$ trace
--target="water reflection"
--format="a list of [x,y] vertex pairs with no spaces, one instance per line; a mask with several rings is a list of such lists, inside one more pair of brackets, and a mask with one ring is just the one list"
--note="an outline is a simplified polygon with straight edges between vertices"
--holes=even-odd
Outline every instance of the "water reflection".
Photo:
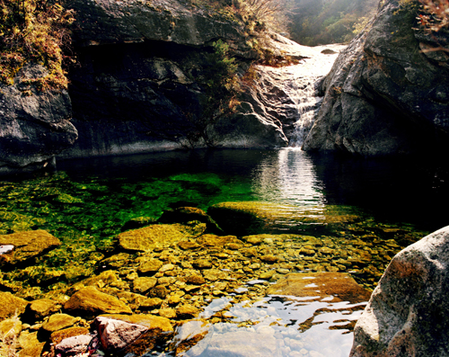
[[232,356],[251,357],[255,356],[286,357],[302,356],[307,357],[347,357],[352,345],[352,327],[361,314],[366,303],[353,304],[343,301],[332,302],[332,297],[321,298],[306,297],[308,298],[269,296],[254,303],[246,301],[233,305],[229,304],[229,298],[221,298],[214,302],[215,306],[221,304],[226,311],[222,314],[228,321],[212,324],[204,320],[210,312],[206,309],[200,320],[190,321],[180,326],[176,331],[177,337],[172,348],[177,351],[177,356],[200,357]]
[[323,193],[322,183],[318,180],[313,162],[308,154],[299,149],[287,148],[278,151],[277,155],[264,158],[253,172],[252,178],[254,190],[257,196],[264,201],[286,203],[298,205],[320,205],[324,204],[325,200]]

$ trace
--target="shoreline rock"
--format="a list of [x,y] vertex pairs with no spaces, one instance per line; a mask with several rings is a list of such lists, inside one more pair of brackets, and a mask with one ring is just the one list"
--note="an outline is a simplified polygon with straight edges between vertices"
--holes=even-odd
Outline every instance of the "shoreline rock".
[[350,357],[357,357],[397,357],[401,356],[432,357],[438,357],[449,356],[449,342],[446,335],[449,330],[449,310],[446,303],[449,289],[449,275],[447,271],[449,260],[449,227],[445,227],[425,237],[398,253],[392,260],[374,291],[363,314],[356,324],[354,335],[354,342]]

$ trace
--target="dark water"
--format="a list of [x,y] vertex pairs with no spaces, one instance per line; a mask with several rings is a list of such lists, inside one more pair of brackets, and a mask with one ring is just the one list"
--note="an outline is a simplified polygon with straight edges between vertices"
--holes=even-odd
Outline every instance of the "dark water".
[[[440,163],[434,163],[426,159],[372,159],[341,157],[334,155],[312,155],[297,149],[283,149],[276,151],[236,150],[202,151],[186,152],[181,151],[154,154],[62,161],[58,163],[58,170],[67,172],[73,180],[84,180],[92,176],[112,180],[119,178],[135,183],[156,178],[164,179],[178,175],[188,175],[184,179],[205,182],[214,178],[221,180],[232,187],[226,192],[228,200],[251,199],[263,200],[300,205],[346,205],[359,207],[383,219],[416,225],[425,230],[435,230],[449,224],[449,218],[441,207],[449,196],[449,170]],[[217,201],[212,197],[208,197],[209,202]]]
[[[99,251],[106,252],[114,237],[128,220],[141,216],[158,218],[166,208],[192,204],[206,210],[215,203],[230,201],[265,201],[319,210],[329,207],[355,212],[361,219],[356,225],[339,225],[337,229],[318,230],[313,225],[304,227],[287,226],[284,231],[310,235],[322,240],[335,251],[355,257],[355,249],[368,254],[369,258],[355,264],[352,268],[329,270],[339,256],[328,258],[327,271],[349,271],[360,283],[372,288],[395,253],[430,232],[449,224],[449,218],[443,207],[449,198],[448,169],[436,163],[415,159],[388,160],[339,157],[334,155],[311,155],[296,149],[284,149],[276,151],[234,150],[174,152],[129,156],[59,161],[55,172],[24,179],[14,179],[0,183],[0,229],[2,234],[31,229],[45,229],[62,240],[63,245],[48,254],[39,266],[7,272],[0,276],[0,284],[26,298],[51,297],[52,291],[63,291],[71,284],[95,273]],[[197,320],[193,320],[179,327],[171,346],[177,346],[201,332],[206,336],[179,355],[194,356],[311,356],[347,356],[352,345],[352,326],[366,304],[332,301],[330,297],[293,298],[279,298],[271,296],[249,301],[234,299],[262,282],[243,282],[242,291],[212,300]],[[208,319],[217,311],[227,315],[227,321],[215,323]],[[147,355],[173,356],[173,352],[153,351]],[[316,263],[305,267],[305,271],[321,271]]]

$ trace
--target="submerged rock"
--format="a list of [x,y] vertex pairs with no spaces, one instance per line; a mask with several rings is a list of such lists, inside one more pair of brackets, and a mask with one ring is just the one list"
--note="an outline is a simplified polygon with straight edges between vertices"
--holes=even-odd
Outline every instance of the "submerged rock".
[[300,207],[291,205],[266,202],[258,202],[249,201],[245,202],[225,202],[216,204],[209,208],[208,212],[215,221],[228,233],[239,235],[243,235],[256,234],[264,232],[282,232],[287,228],[291,230],[301,230],[301,225],[324,225],[336,223],[350,223],[356,220],[357,216],[348,212],[340,212],[331,206],[325,208],[321,207]]
[[0,255],[0,266],[9,265],[16,265],[27,261],[38,256],[42,255],[48,251],[61,245],[60,240],[44,230],[38,230],[34,231],[30,231],[15,233],[7,235],[0,235],[0,245],[11,245],[15,248]]
[[449,309],[447,305],[449,289],[449,275],[447,270],[449,261],[449,227],[445,227],[427,236],[398,253],[390,263],[378,285],[371,296],[369,303],[355,328],[353,347],[351,353],[351,357],[369,357],[373,356],[384,357],[406,356],[427,357],[436,357],[449,356],[449,341],[446,336],[449,329]]
[[150,251],[156,248],[162,248],[170,246],[171,244],[175,244],[182,240],[186,240],[200,234],[204,231],[205,227],[201,227],[199,232],[195,232],[191,227],[179,224],[174,224],[170,225],[166,224],[161,224],[159,225],[153,225],[139,229],[125,232],[118,235],[120,247],[127,250],[142,251]]
[[290,295],[298,297],[319,297],[320,299],[332,297],[331,301],[346,301],[353,304],[367,301],[370,296],[370,292],[358,284],[350,275],[343,273],[335,273],[328,272],[324,273],[302,273],[290,274],[272,286],[267,290],[267,294],[272,295]]

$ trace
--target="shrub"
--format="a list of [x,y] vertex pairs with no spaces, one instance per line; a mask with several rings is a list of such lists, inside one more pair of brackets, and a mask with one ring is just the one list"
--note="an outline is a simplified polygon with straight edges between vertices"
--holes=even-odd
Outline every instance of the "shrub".
[[66,10],[57,3],[53,3],[47,0],[0,0],[0,81],[9,85],[13,84],[14,78],[20,69],[29,63],[44,65],[48,72],[45,77],[34,80],[29,80],[27,84],[33,84],[39,89],[59,89],[66,88],[68,83],[63,68],[64,57],[62,48],[69,46],[71,42],[69,26],[74,20],[72,11]]
[[422,5],[423,11],[418,18],[422,26],[428,30],[431,31],[437,32],[444,28],[449,28],[449,0],[419,0]]

